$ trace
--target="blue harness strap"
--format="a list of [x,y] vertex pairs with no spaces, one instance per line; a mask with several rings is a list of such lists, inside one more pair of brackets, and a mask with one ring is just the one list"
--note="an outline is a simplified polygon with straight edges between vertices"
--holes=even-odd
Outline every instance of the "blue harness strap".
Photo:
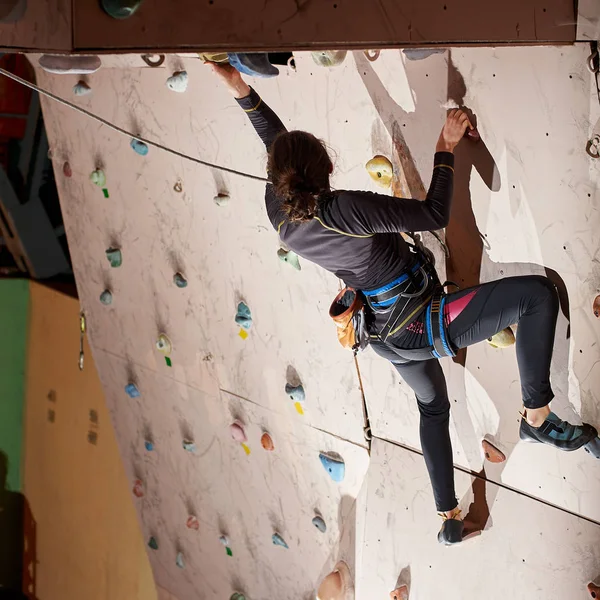
[[447,333],[444,321],[444,307],[446,299],[442,290],[435,293],[430,304],[427,309],[426,314],[426,328],[428,339],[428,343],[433,346],[432,353],[435,358],[441,358],[445,356],[453,357],[456,355],[451,346],[447,337]]

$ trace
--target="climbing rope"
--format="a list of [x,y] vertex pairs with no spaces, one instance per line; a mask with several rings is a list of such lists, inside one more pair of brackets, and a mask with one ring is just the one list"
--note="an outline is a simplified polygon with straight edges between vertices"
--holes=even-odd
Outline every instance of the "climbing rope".
[[0,74],[13,80],[59,103],[71,108],[84,115],[105,125],[111,129],[128,137],[132,138],[170,153],[179,157],[207,167],[243,177],[248,179],[269,183],[268,179],[205,161],[188,155],[163,145],[159,143],[133,134],[91,112],[68,101],[4,69],[0,67]]

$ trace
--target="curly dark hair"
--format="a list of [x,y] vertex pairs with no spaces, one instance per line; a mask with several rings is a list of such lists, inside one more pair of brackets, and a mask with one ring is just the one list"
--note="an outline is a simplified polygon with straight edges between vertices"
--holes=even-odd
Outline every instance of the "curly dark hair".
[[269,175],[276,192],[283,199],[282,208],[288,220],[298,222],[308,222],[317,214],[320,199],[331,190],[329,178],[333,168],[333,164],[323,142],[310,133],[299,131],[290,131],[279,134],[272,144],[269,152],[268,163]]

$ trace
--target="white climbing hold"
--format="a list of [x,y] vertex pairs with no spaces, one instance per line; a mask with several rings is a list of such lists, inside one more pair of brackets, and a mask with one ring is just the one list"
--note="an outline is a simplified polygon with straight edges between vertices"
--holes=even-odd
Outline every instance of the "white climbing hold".
[[102,66],[101,59],[95,55],[62,55],[44,54],[39,59],[39,64],[41,68],[50,73],[57,74],[90,74],[95,72]]
[[178,552],[176,558],[176,564],[178,568],[183,569],[185,568],[185,564],[184,557],[182,552]]
[[334,67],[342,64],[348,52],[344,50],[331,50],[329,51],[319,51],[311,52],[311,55],[315,63],[320,66],[327,67]]
[[214,197],[214,201],[217,205],[222,207],[227,205],[228,204],[230,200],[230,196],[226,193],[222,193],[220,192]]
[[176,71],[172,76],[167,79],[166,84],[169,89],[175,92],[183,93],[187,90],[188,84],[188,75],[186,71]]
[[92,89],[85,81],[81,80],[73,86],[73,93],[77,96],[83,96],[91,94]]

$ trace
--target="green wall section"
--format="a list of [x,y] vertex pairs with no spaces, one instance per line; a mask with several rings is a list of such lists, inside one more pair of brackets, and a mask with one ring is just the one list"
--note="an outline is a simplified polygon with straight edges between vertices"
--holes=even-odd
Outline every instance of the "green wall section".
[[21,462],[23,442],[23,421],[25,394],[25,379],[28,313],[29,305],[29,284],[28,280],[0,279],[0,450],[8,456],[8,465],[7,488],[13,491],[21,491]]

